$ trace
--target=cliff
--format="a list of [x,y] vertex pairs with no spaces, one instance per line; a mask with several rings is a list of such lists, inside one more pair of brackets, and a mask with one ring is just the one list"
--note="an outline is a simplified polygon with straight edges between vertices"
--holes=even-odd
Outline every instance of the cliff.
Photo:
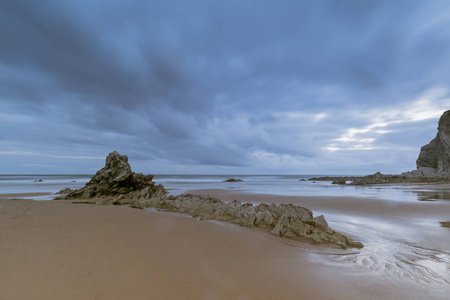
[[435,138],[428,144],[422,147],[418,158],[416,162],[417,169],[423,176],[449,176],[450,172],[450,110],[447,110],[440,118],[438,125],[438,131]]

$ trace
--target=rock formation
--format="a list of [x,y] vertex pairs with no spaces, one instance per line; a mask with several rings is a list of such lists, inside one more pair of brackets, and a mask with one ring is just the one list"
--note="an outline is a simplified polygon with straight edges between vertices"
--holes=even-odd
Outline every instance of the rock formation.
[[120,155],[115,151],[107,155],[105,167],[98,171],[83,188],[71,192],[62,199],[103,198],[103,203],[124,204],[131,204],[131,206],[139,208],[152,207],[174,212],[186,213],[202,220],[210,219],[229,222],[248,227],[257,227],[269,229],[274,234],[278,236],[296,240],[307,238],[319,243],[331,243],[343,248],[352,247],[361,248],[364,246],[359,242],[354,242],[349,238],[329,228],[324,216],[313,217],[312,212],[308,209],[290,204],[272,205],[262,204],[254,206],[250,203],[242,204],[236,200],[226,203],[219,199],[205,196],[185,194],[177,196],[167,196],[167,192],[162,185],[156,185],[152,180],[154,175],[145,175],[132,172],[126,155]]
[[338,178],[340,179],[336,179],[332,181],[332,184],[345,185],[346,183],[346,179],[344,178]]
[[226,203],[219,199],[206,196],[183,194],[175,197],[171,196],[164,198],[142,199],[138,201],[131,200],[134,205],[139,207],[152,207],[174,212],[179,212],[188,214],[201,220],[214,220],[225,221],[247,227],[256,227],[269,229],[275,235],[295,240],[302,240],[302,238],[308,238],[319,243],[330,243],[335,244],[344,249],[348,247],[362,248],[363,244],[354,241],[344,235],[329,228],[324,216],[313,217],[313,213],[309,209],[291,204],[272,205],[262,204],[255,206],[251,203],[246,203],[242,204],[236,200]]
[[334,185],[335,184],[343,184],[342,181],[352,181],[356,178],[359,178],[356,176],[323,176],[321,177],[313,177],[308,179],[308,181],[332,181]]
[[66,196],[66,199],[72,199],[76,198],[80,199],[87,198],[118,197],[125,195],[129,197],[138,198],[144,197],[149,198],[156,196],[166,196],[166,191],[162,185],[156,185],[152,180],[155,175],[144,175],[141,173],[136,173],[132,172],[126,155],[121,155],[115,151],[107,156],[105,164],[105,167],[98,171],[84,187],[78,190],[73,191]]
[[450,172],[450,110],[447,110],[441,117],[438,124],[438,132],[435,138],[428,144],[422,147],[418,158],[416,162],[417,167],[417,171],[425,174],[437,176],[449,176]]

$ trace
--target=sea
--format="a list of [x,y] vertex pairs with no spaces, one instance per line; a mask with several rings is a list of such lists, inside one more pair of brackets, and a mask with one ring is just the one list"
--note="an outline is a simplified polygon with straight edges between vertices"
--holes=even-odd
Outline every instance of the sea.
[[[155,175],[154,182],[163,185],[173,196],[199,189],[223,189],[241,193],[268,194],[292,196],[318,196],[351,197],[378,199],[393,201],[423,201],[450,200],[450,191],[431,189],[424,185],[384,185],[362,186],[340,185],[333,184],[329,181],[313,181],[308,179],[323,176],[337,176],[335,175],[168,175]],[[29,197],[21,197],[37,200],[51,200],[58,195],[54,194],[63,188],[77,189],[82,188],[90,179],[94,175],[38,175],[0,175],[0,194],[31,193],[50,193],[48,195]],[[229,177],[242,180],[238,182],[225,182]]]

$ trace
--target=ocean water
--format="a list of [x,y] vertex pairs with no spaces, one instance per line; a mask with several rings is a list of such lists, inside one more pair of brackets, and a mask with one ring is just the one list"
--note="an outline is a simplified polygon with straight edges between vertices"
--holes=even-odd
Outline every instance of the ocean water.
[[[92,175],[0,175],[0,194],[30,193],[49,193],[53,194],[64,188],[78,189],[83,187],[90,179]],[[32,197],[34,200],[52,200],[56,195],[53,196],[44,196]],[[26,199],[31,197],[22,197]]]
[[[318,177],[317,175],[155,175],[154,180],[157,184],[161,184],[170,191],[171,195],[178,195],[196,189],[224,189],[241,193],[251,193],[296,196],[323,196],[346,197],[358,197],[374,199],[382,199],[390,201],[433,201],[450,200],[450,190],[429,189],[426,185],[385,185],[363,186],[345,186],[332,184],[328,181],[308,181],[309,178]],[[53,194],[64,188],[78,189],[84,186],[90,179],[92,175],[0,175],[0,194],[25,193],[49,193]],[[48,196],[32,197],[36,200],[51,200],[54,196]],[[243,180],[242,182],[223,182],[230,177]]]
[[[163,185],[168,189],[172,195],[176,195],[188,192],[189,190],[202,189],[225,189],[242,193],[268,194],[294,196],[323,196],[346,197],[358,197],[376,199],[382,199],[392,201],[427,201],[450,200],[450,191],[444,190],[429,189],[424,185],[384,185],[362,186],[337,185],[330,182],[332,181],[308,181],[309,178],[319,177],[320,175],[155,175],[154,181]],[[234,178],[244,180],[241,182],[223,182],[229,178]],[[336,176],[334,175],[321,175],[323,176]]]

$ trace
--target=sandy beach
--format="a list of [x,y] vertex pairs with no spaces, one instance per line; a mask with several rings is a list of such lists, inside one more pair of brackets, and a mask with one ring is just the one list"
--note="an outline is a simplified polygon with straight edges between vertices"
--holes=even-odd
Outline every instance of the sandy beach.
[[[379,243],[379,237],[371,243],[367,228],[374,224],[360,225],[366,229],[360,232],[343,221],[339,211],[345,209],[349,214],[372,215],[382,214],[387,220],[400,219],[405,225],[404,214],[424,214],[443,221],[447,212],[437,205],[423,212],[420,206],[410,205],[395,208],[395,212],[371,199],[339,199],[339,205],[330,197],[309,198],[231,193],[223,190],[202,190],[194,192],[214,195],[224,200],[237,199],[244,202],[285,203],[291,201],[321,212],[330,212],[326,216],[331,226],[363,241],[367,247],[361,250],[339,250],[332,246],[296,242],[271,235],[267,231],[212,221],[199,221],[186,215],[135,209],[124,206],[77,204],[67,201],[0,200],[0,255],[2,262],[0,269],[0,300],[19,299],[426,299],[445,299],[450,291],[447,269],[434,275],[423,269],[418,271],[413,267],[400,273],[394,262],[391,267],[399,272],[390,272],[367,258],[378,260],[379,264],[390,265],[373,254],[373,243]],[[449,245],[449,229],[437,226],[428,232],[418,231],[419,241],[441,236],[441,241],[435,244],[435,249],[421,250],[423,255],[437,258],[448,268],[448,252],[441,248]],[[404,269],[409,263],[398,264]],[[416,258],[410,257],[413,264]]]

